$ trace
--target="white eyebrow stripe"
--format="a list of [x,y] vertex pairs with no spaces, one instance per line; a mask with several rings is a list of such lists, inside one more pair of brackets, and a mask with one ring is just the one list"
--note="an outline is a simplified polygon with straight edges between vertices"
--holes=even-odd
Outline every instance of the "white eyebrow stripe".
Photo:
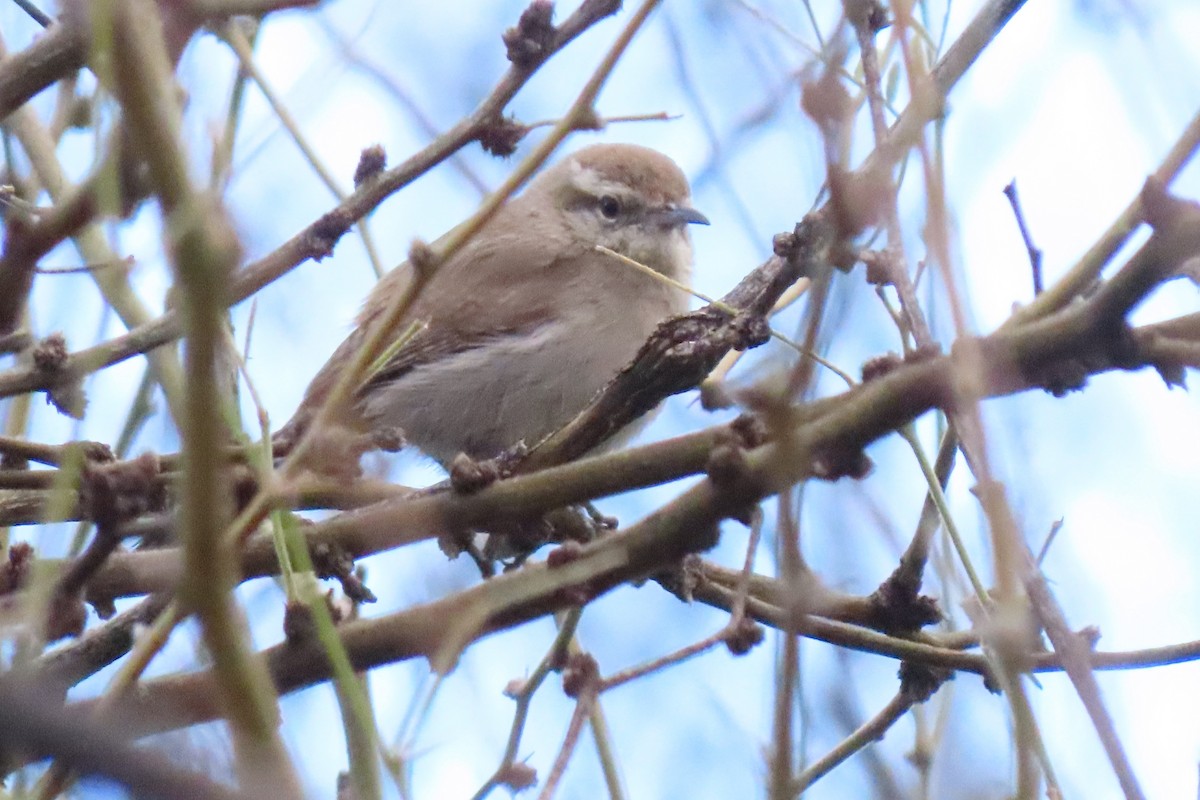
[[573,186],[585,193],[597,197],[606,194],[627,196],[633,192],[627,185],[619,182],[605,179],[595,170],[584,167],[575,161],[572,165],[570,180]]

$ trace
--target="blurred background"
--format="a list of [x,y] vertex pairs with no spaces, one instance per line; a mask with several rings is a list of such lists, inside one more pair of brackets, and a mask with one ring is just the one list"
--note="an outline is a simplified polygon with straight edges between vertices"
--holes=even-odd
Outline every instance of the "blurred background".
[[[987,333],[1033,295],[1028,258],[1003,189],[1013,179],[1050,285],[1067,270],[1132,199],[1200,105],[1200,5],[1186,0],[1030,0],[951,93],[946,120],[926,137],[945,163],[955,271],[972,332]],[[1043,566],[1073,627],[1098,626],[1104,650],[1129,650],[1200,638],[1196,493],[1200,469],[1200,408],[1195,397],[1146,372],[1105,374],[1062,400],[1033,392],[984,404],[992,461],[1035,553],[1057,519],[1064,522]],[[565,151],[596,141],[630,141],[660,149],[681,164],[712,227],[694,229],[697,290],[718,297],[770,254],[772,234],[790,229],[814,204],[826,176],[822,140],[799,106],[799,81],[819,75],[819,53],[847,49],[846,69],[857,69],[857,51],[834,2],[782,0],[666,0],[617,67],[597,102],[604,117],[667,112],[673,120],[619,123],[568,138]],[[524,2],[403,3],[339,1],[270,16],[259,33],[254,59],[325,166],[347,192],[362,148],[380,143],[395,165],[476,107],[507,67],[500,35],[520,15]],[[763,792],[779,639],[770,631],[763,645],[737,659],[722,648],[603,695],[601,702],[629,798],[740,797]],[[477,643],[436,690],[425,661],[398,664],[371,672],[370,688],[384,739],[410,759],[413,798],[469,798],[497,767],[515,708],[501,691],[535,667],[556,631],[546,619]],[[1008,705],[973,676],[961,675],[870,747],[815,785],[805,797],[1003,798],[1013,791],[1014,758]],[[249,371],[275,426],[289,418],[310,378],[342,339],[376,278],[361,239],[350,234],[324,262],[306,264],[233,310],[236,339],[249,342]],[[895,435],[869,449],[875,471],[863,481],[812,482],[797,496],[805,557],[829,586],[868,594],[890,573],[916,524],[926,485],[907,446]],[[337,203],[256,87],[248,86],[225,197],[250,260],[271,251]],[[1103,693],[1138,777],[1149,797],[1195,797],[1200,750],[1200,664],[1100,674]],[[675,598],[651,583],[616,590],[587,608],[577,636],[606,674],[670,652],[719,630],[728,615]],[[818,758],[884,705],[896,691],[896,661],[804,640],[801,645],[800,758]],[[431,240],[470,214],[512,164],[472,146],[381,205],[367,223],[385,269],[402,262],[414,237]],[[1053,765],[1068,797],[1117,798],[1119,790],[1077,695],[1064,675],[1048,674],[1030,692]],[[203,33],[186,50],[177,76],[188,95],[185,123],[198,181],[207,182],[214,141],[224,128],[237,65],[226,44]],[[835,278],[822,336],[822,355],[855,376],[866,359],[901,347],[893,323],[859,268]],[[366,559],[374,616],[440,597],[480,580],[468,559],[451,561],[431,542]],[[334,691],[325,685],[283,698],[284,728],[312,797],[332,797],[346,758]],[[88,418],[78,424],[35,402],[27,435],[38,441],[117,440],[145,369],[145,359],[132,359],[88,379]],[[596,26],[543,67],[508,108],[522,122],[556,119],[567,109],[629,15],[629,9]],[[84,274],[39,278],[31,303],[35,333],[63,330],[73,349],[123,332]],[[148,204],[131,221],[107,229],[116,250],[137,260],[132,279],[144,302],[160,311],[171,280],[162,252],[157,209]],[[534,700],[520,755],[544,777],[558,749],[574,706],[553,677]],[[259,579],[241,589],[260,647],[281,640],[282,594],[274,582]],[[977,565],[990,565],[987,533],[965,469],[957,470],[948,493]],[[675,397],[639,440],[651,441],[706,427],[733,416],[704,412],[693,393]],[[924,257],[925,194],[919,161],[912,160],[900,195],[910,269]],[[934,46],[949,46],[981,3],[929,0],[915,8]],[[229,755],[220,725],[165,736],[174,755],[227,770]],[[595,749],[587,732],[556,796],[591,799],[605,794]],[[369,470],[410,486],[441,479],[437,467],[414,454],[367,459]],[[1196,286],[1177,281],[1161,290],[1134,317],[1144,323],[1197,310]],[[790,352],[772,342],[742,361],[729,378],[735,387],[750,387],[792,362]],[[670,484],[600,503],[627,526],[683,490]],[[952,628],[965,628],[966,580],[950,566],[929,579]],[[202,663],[196,628],[183,627],[151,671],[159,675]],[[944,285],[925,275],[918,293],[944,348],[954,339]],[[87,174],[98,148],[94,129],[67,133],[59,153],[76,180]],[[2,3],[0,29],[10,52],[23,48],[39,30],[16,6]],[[179,443],[165,413],[141,428],[132,451],[174,452]],[[62,555],[74,525],[16,529],[45,555]],[[744,559],[746,530],[730,523],[711,558],[733,568]],[[1200,198],[1200,167],[1192,164],[1172,186],[1178,196]],[[773,503],[756,569],[773,573]],[[872,141],[864,109],[853,142],[853,164],[867,155]],[[924,781],[907,757],[919,741],[936,755]],[[800,338],[802,303],[776,320],[775,328]],[[819,370],[817,397],[843,390],[839,377]],[[75,267],[77,253],[61,247],[42,266]],[[918,426],[927,450],[936,451],[938,427],[931,417]],[[74,690],[84,696],[105,686],[108,670]],[[899,110],[908,98],[902,73],[890,101]],[[99,784],[83,784],[79,796],[106,796]],[[541,132],[534,131],[513,157],[524,157]],[[899,69],[894,48],[883,58],[885,69]],[[33,106],[47,114],[52,98],[42,95]]]

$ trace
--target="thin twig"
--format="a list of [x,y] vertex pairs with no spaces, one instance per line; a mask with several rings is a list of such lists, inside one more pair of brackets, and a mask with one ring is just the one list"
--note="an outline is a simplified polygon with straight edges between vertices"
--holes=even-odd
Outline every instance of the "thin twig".
[[[1138,193],[1107,229],[1078,261],[1059,281],[1038,296],[1027,306],[1017,311],[1003,324],[1007,327],[1015,326],[1046,315],[1062,307],[1094,283],[1103,268],[1143,222],[1144,212],[1143,195]],[[1153,174],[1152,179],[1164,188],[1169,187],[1173,180],[1192,158],[1200,144],[1200,110],[1185,127]]]
[[561,667],[563,656],[577,628],[582,612],[582,608],[576,607],[566,612],[559,627],[558,633],[538,665],[530,676],[519,683],[512,695],[516,706],[507,744],[497,769],[473,796],[473,800],[483,800],[495,788],[502,784],[516,762],[522,737],[533,697],[552,671]]
[[[241,66],[242,72],[252,78],[281,124],[320,179],[339,202],[346,202],[347,195],[306,137],[284,102],[259,69],[254,59],[251,44],[236,21],[231,20],[219,29],[219,34],[234,52]],[[380,278],[386,271],[371,234],[367,219],[357,221],[356,226],[376,278]]]
[[791,787],[792,795],[799,795],[819,779],[830,772],[855,753],[883,738],[884,734],[912,707],[913,701],[903,692],[898,692],[877,714],[857,729],[823,757],[809,765],[795,780]]
[[1099,685],[1090,662],[1090,644],[1084,637],[1070,629],[1062,609],[1055,598],[1045,577],[1030,554],[1026,551],[1024,569],[1024,585],[1036,616],[1054,647],[1091,720],[1122,790],[1127,800],[1138,800],[1145,797],[1119,739],[1114,723],[1103,702]]
[[1043,253],[1034,243],[1026,222],[1018,197],[1015,178],[1004,189],[1004,193],[1012,208],[1018,228],[1029,257],[1032,275],[1034,295],[1040,295],[1044,289],[1042,266]]
[[221,410],[226,401],[219,372],[224,341],[224,304],[217,298],[239,255],[229,220],[192,187],[180,131],[181,113],[161,24],[151,0],[127,0],[113,8],[112,49],[116,94],[129,121],[128,130],[145,155],[151,179],[172,233],[171,251],[184,314],[187,344],[185,414],[179,421],[186,461],[179,505],[187,575],[179,590],[180,602],[197,613],[207,648],[221,677],[222,696],[229,716],[241,780],[246,790],[261,789],[282,797],[301,797],[300,785],[279,734],[277,701],[265,669],[252,655],[248,630],[231,593],[236,581],[234,554],[219,536],[232,505],[220,443],[228,437]]
[[539,800],[548,800],[552,797],[573,753],[584,725],[590,715],[592,704],[597,700],[594,690],[585,689],[578,699],[562,744],[539,795]]

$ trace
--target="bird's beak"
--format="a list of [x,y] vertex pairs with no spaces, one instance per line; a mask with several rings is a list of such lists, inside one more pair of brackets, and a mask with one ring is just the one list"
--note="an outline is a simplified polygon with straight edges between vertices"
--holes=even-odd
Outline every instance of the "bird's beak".
[[685,206],[667,206],[654,210],[654,219],[665,227],[675,227],[690,224],[696,224],[709,225],[710,223],[707,217],[695,209]]

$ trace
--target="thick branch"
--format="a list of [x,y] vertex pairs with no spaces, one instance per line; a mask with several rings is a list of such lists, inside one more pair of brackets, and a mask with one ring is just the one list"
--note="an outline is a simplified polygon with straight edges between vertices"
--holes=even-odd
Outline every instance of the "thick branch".
[[[1078,303],[1047,318],[1013,329],[1004,328],[986,337],[961,341],[952,354],[901,363],[889,372],[835,397],[819,400],[796,411],[795,427],[786,447],[806,457],[785,459],[786,469],[777,465],[750,480],[761,496],[817,474],[830,478],[829,467],[838,465],[873,442],[934,408],[949,409],[962,400],[960,359],[979,359],[972,367],[979,379],[975,389],[983,397],[995,397],[1039,387],[1063,390],[1065,382],[1077,387],[1087,376],[1108,370],[1157,366],[1161,352],[1154,344],[1168,334],[1180,334],[1197,326],[1189,317],[1127,331],[1122,322],[1097,315],[1097,309],[1114,307],[1114,296],[1126,304],[1137,274],[1147,278],[1170,273],[1163,265],[1138,253],[1130,260],[1131,275],[1099,291],[1087,302]],[[523,519],[563,505],[667,481],[704,471],[714,444],[738,437],[721,427],[644,447],[587,459],[505,480],[473,494],[440,493],[387,500],[312,526],[307,533],[313,543],[336,547],[355,557],[412,542],[502,521]],[[88,587],[99,596],[138,594],[170,587],[176,576],[177,555],[170,550],[115,555]],[[274,555],[269,542],[253,537],[247,544],[242,567],[247,577],[274,571]],[[1144,246],[1182,260],[1200,250],[1200,242],[1186,241],[1187,247],[1173,246],[1195,237],[1188,233],[1169,232],[1172,242],[1152,239]],[[1143,279],[1139,292],[1144,296],[1158,284]],[[775,444],[747,453],[751,456],[781,445]],[[768,464],[774,456],[759,456]]]
[[28,48],[0,61],[0,121],[54,82],[84,67],[87,55],[87,45],[83,34],[76,26],[59,23],[54,25]]
[[194,798],[198,800],[231,800],[247,796],[219,784],[199,773],[182,768],[164,755],[135,746],[126,739],[135,732],[121,729],[108,721],[97,722],[88,714],[65,710],[42,689],[11,679],[0,682],[0,718],[5,721],[0,727],[0,750],[6,761],[17,753],[36,758],[54,757],[61,760],[80,773],[108,778],[127,788],[132,796],[139,798]]

